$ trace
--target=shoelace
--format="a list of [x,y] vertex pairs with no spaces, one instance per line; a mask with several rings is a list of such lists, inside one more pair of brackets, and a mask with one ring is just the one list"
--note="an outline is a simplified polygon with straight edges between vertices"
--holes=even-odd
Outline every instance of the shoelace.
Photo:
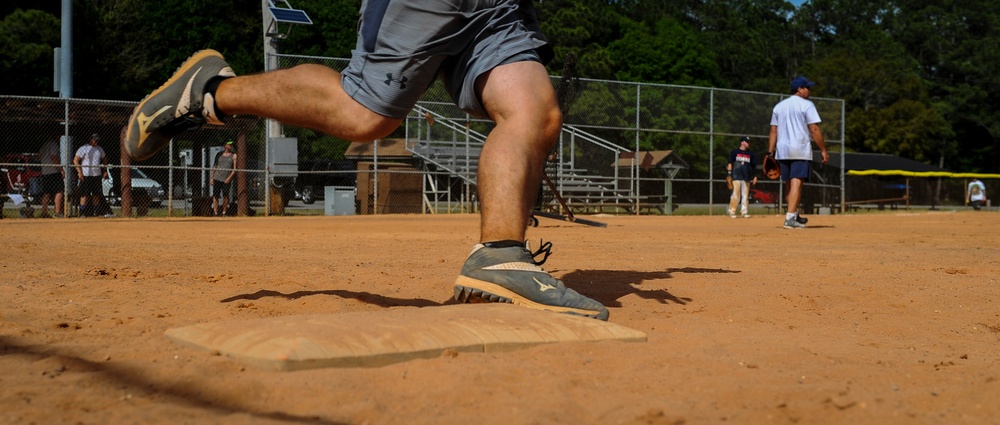
[[[526,242],[525,248],[529,253],[532,258],[532,260],[536,265],[540,266],[545,263],[547,259],[551,254],[552,243],[550,242],[539,240],[540,245],[539,249],[533,252],[530,251],[530,248]],[[540,261],[534,258],[544,254],[544,255]]]

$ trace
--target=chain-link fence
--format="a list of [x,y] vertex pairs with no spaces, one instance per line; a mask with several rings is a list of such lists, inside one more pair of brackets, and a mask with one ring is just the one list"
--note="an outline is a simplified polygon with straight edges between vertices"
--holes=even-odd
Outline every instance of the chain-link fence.
[[[728,155],[742,135],[753,137],[752,149],[762,156],[766,149],[772,107],[788,95],[693,87],[579,79],[553,78],[564,112],[564,130],[546,168],[558,194],[574,212],[641,213],[668,214],[681,205],[707,205],[710,213],[714,205],[728,203],[729,191],[725,188],[724,175]],[[422,179],[422,212],[475,211],[476,164],[480,148],[493,123],[472,118],[455,107],[440,84],[434,84],[392,138],[406,141],[404,157],[392,157],[393,161],[409,164],[413,192],[418,177]],[[818,170],[803,203],[838,207],[844,191],[841,166]],[[813,98],[824,121],[822,125],[829,150],[843,150],[844,112],[842,99]],[[277,65],[283,69],[305,63],[318,63],[340,70],[348,63],[344,60],[281,54]],[[543,185],[539,208],[559,209],[552,191]],[[763,180],[757,189],[780,198],[781,184]],[[312,143],[300,136],[300,145]]]
[[[89,215],[160,216],[230,214],[251,215],[261,209],[267,193],[263,190],[266,170],[262,160],[264,149],[262,119],[237,117],[226,127],[205,127],[201,130],[181,134],[166,148],[142,163],[131,163],[121,144],[124,127],[136,103],[92,100],[14,97],[0,97],[4,118],[0,120],[0,130],[3,146],[0,162],[6,215],[25,216],[64,215],[75,216],[80,214],[80,170],[73,161],[80,149],[96,136],[98,145],[105,153],[106,169],[102,181],[101,195],[97,199],[85,198],[84,203],[90,204]],[[230,192],[216,197],[214,210],[211,177],[215,158],[229,140],[236,146],[238,171]],[[61,184],[50,190],[53,194],[45,197],[43,174],[58,173]],[[44,154],[46,142],[55,142],[57,155]],[[251,208],[252,203],[261,204],[260,208]],[[287,191],[293,191],[292,185],[287,184]]]
[[[440,84],[434,84],[397,132],[374,143],[349,143],[312,130],[285,126],[254,117],[234,117],[226,127],[209,126],[177,136],[169,146],[146,161],[131,164],[120,146],[121,133],[136,102],[1,96],[0,101],[0,161],[6,216],[41,216],[43,198],[38,177],[49,168],[31,164],[54,162],[68,177],[62,178],[67,216],[79,214],[73,155],[96,132],[108,159],[109,179],[104,180],[103,214],[139,216],[318,214],[446,213],[477,211],[476,174],[479,151],[493,123],[468,116],[454,106]],[[723,180],[728,155],[742,135],[752,137],[751,149],[762,156],[766,149],[771,107],[787,95],[694,87],[587,80],[555,79],[564,109],[564,128],[546,169],[555,190],[540,186],[538,209],[559,210],[554,192],[576,213],[670,214],[680,206],[698,206],[709,213],[723,213],[730,194]],[[842,163],[816,168],[802,203],[808,213],[814,205],[840,211],[842,199],[893,199],[902,186],[910,205],[962,205],[966,182],[956,179],[914,179],[883,177],[844,177]],[[843,100],[813,98],[823,119],[822,128],[830,151],[842,151],[844,127]],[[217,155],[230,140],[235,148],[237,172],[229,193],[213,196],[212,174]],[[348,60],[282,55],[276,58],[281,69],[311,62],[342,70]],[[779,182],[760,179],[753,200],[766,204],[780,204],[783,194]],[[59,143],[58,161],[46,161],[37,154],[47,140]],[[987,193],[995,193],[994,181],[987,181]],[[46,213],[54,215],[51,198]]]

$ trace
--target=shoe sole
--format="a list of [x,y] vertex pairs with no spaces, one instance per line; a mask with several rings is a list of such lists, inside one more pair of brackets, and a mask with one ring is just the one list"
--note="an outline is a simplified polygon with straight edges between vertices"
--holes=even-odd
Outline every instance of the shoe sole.
[[[145,125],[140,123],[140,117],[146,104],[161,94],[175,87],[174,84],[186,78],[190,83],[192,76],[187,73],[204,59],[216,57],[224,63],[224,58],[218,51],[207,49],[195,53],[184,62],[165,83],[144,98],[135,109],[129,121],[126,137],[125,149],[132,158],[141,161],[149,158],[165,146],[170,140],[158,136],[147,130],[150,125],[159,124],[154,127],[158,127],[176,118],[176,109],[180,100],[190,92],[190,87],[185,85],[182,92],[176,94],[176,98],[170,101],[176,104],[168,104],[144,119]],[[188,99],[193,109],[201,109],[201,99]],[[163,114],[171,109],[175,110],[173,114],[165,115]]]
[[529,308],[577,315],[604,320],[607,320],[607,314],[603,312],[596,312],[592,310],[561,306],[556,306],[538,303],[524,297],[499,285],[463,276],[458,276],[454,287],[455,293],[455,299],[462,303],[508,303]]
[[798,226],[784,225],[783,228],[786,229],[803,229],[807,228],[803,225],[804,226]]

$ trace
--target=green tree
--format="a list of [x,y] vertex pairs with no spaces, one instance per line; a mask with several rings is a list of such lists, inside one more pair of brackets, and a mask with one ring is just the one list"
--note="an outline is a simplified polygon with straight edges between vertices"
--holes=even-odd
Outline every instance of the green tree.
[[899,7],[891,0],[871,1],[847,0],[815,0],[801,8],[797,20],[813,47],[801,68],[801,72],[820,82],[813,93],[817,96],[845,98],[847,112],[845,141],[847,148],[859,151],[893,154],[929,163],[937,161],[943,153],[953,151],[955,143],[954,122],[949,122],[946,115],[948,110],[935,101],[932,84],[928,84],[924,69],[914,57],[911,50],[892,30],[900,25]]
[[110,8],[121,7],[133,11],[139,19],[131,25],[141,26],[131,31],[132,35],[141,34],[141,52],[137,52],[144,63],[154,64],[139,79],[145,87],[140,93],[151,91],[168,78],[174,71],[176,66],[197,50],[211,48],[221,52],[237,73],[251,73],[263,70],[263,57],[261,11],[259,7],[247,7],[235,2],[193,2],[186,0],[162,0],[157,2],[157,7],[149,7],[149,3],[138,0],[107,0]]
[[[930,96],[944,113],[947,120],[952,125],[957,143],[954,157],[947,158],[946,165],[956,170],[997,172],[1000,161],[1000,88],[996,78],[1000,69],[1000,14],[994,2],[987,0],[941,1],[916,0],[897,3],[896,12],[887,23],[890,32],[901,42],[920,65],[922,76],[929,86]],[[950,150],[944,145],[941,153],[947,157]]]
[[551,0],[535,6],[539,9],[542,29],[554,50],[555,57],[548,67],[553,74],[560,74],[564,67],[564,59],[571,54],[577,58],[577,74],[581,77],[601,79],[612,79],[616,68],[606,47],[610,43],[620,37],[620,28],[621,16],[614,6],[599,0]]
[[837,48],[807,68],[822,82],[815,90],[820,96],[845,98],[847,112],[845,142],[847,147],[857,151],[893,154],[925,162],[936,162],[940,153],[940,144],[953,141],[953,132],[940,110],[933,105],[926,85],[919,75],[919,67],[903,50],[901,45],[888,38],[884,33],[873,33],[866,52],[855,51],[850,47]]
[[[579,77],[718,87],[786,93],[788,79],[800,73],[820,82],[816,96],[841,97],[847,101],[846,143],[850,149],[896,154],[935,163],[944,155],[948,167],[964,171],[996,171],[1000,156],[1000,86],[995,77],[1000,69],[1000,12],[990,0],[811,0],[797,9],[784,0],[550,0],[535,3],[556,55],[549,72],[559,75],[569,54],[577,59],[576,73]],[[237,2],[192,2],[188,0],[77,0],[74,4],[74,93],[76,97],[137,100],[163,82],[181,61],[198,49],[213,48],[223,53],[240,75],[264,70],[260,7]],[[4,94],[52,95],[52,48],[60,45],[59,6],[52,2],[9,0],[0,5],[0,67],[5,78],[0,88]],[[347,57],[354,46],[360,0],[295,0],[293,4],[309,13],[315,24],[294,27],[279,46],[281,53],[315,56]],[[567,113],[585,115],[588,122],[613,124],[620,120],[663,120],[663,126],[697,118],[685,115],[686,98],[662,98],[662,103],[637,111],[610,110],[602,96],[632,96],[630,87],[600,93],[583,90]],[[311,143],[326,137],[302,129],[303,146],[340,146],[340,142]],[[669,148],[678,138],[650,136],[642,146]],[[741,129],[740,117],[717,114],[717,122]],[[337,155],[333,153],[306,149],[309,154]]]
[[667,17],[661,19],[651,26],[640,23],[630,23],[622,38],[611,43],[608,48],[611,59],[619,66],[615,76],[617,80],[653,82],[686,85],[711,86],[719,82],[718,72],[712,51],[702,42],[698,33],[691,28],[672,18]]
[[0,75],[4,76],[0,81],[0,93],[18,95],[51,96],[53,92],[53,48],[59,45],[60,35],[60,24],[58,19],[49,13],[39,10],[26,10],[18,9],[0,21]]
[[280,42],[282,52],[300,55],[345,58],[350,57],[351,51],[355,46],[357,34],[358,13],[361,4],[361,0],[296,0],[293,7],[306,11],[313,23],[312,25],[295,25],[291,27],[288,38]]
[[698,21],[706,43],[713,51],[722,81],[721,86],[735,89],[762,91],[773,89],[775,76],[789,76],[793,71],[789,64],[794,63],[791,46],[794,34],[790,18],[794,10],[792,6],[783,0],[705,0],[698,12]]

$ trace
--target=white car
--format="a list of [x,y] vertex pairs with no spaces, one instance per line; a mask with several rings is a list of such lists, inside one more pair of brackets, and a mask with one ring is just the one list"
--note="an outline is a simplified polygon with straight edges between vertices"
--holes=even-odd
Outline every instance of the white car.
[[[130,170],[131,174],[131,184],[134,196],[137,190],[144,190],[150,198],[150,206],[156,206],[161,205],[166,194],[162,186],[157,182],[149,177],[139,169],[135,168],[122,168],[121,171]],[[109,173],[109,178],[103,180],[103,193],[108,202],[115,205],[119,205],[121,201],[120,193]]]

